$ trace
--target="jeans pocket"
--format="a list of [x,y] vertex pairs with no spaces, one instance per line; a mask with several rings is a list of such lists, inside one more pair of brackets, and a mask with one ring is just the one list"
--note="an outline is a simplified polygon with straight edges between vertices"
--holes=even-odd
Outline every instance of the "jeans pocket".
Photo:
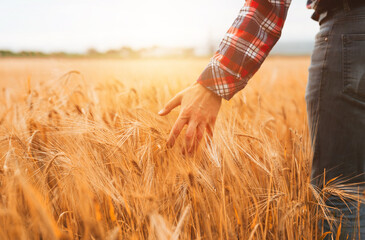
[[343,92],[361,101],[365,101],[365,34],[342,34],[343,59]]

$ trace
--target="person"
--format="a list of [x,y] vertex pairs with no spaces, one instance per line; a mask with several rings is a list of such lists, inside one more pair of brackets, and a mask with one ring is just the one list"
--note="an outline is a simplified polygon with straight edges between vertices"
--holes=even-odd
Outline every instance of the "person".
[[[365,0],[308,0],[307,7],[315,10],[312,18],[319,22],[320,30],[316,36],[314,50],[312,55],[305,98],[307,103],[308,122],[311,135],[313,153],[312,170],[312,183],[319,186],[325,182],[340,176],[347,179],[349,183],[364,182],[365,154]],[[239,91],[245,87],[248,81],[258,69],[280,37],[291,0],[247,0],[236,19],[221,42],[218,50],[204,71],[195,83],[179,93],[166,104],[159,113],[162,117],[181,104],[180,114],[172,128],[167,142],[167,146],[172,147],[183,128],[187,125],[185,136],[186,148],[189,153],[193,152],[203,137],[205,129],[208,134],[212,134],[216,118],[219,112],[222,99],[229,100]],[[339,199],[334,197],[328,203],[335,207],[334,215],[342,215],[341,237],[352,239],[365,238],[365,213],[363,205],[359,208],[350,208]],[[325,221],[322,227],[325,232],[330,230],[330,224]]]

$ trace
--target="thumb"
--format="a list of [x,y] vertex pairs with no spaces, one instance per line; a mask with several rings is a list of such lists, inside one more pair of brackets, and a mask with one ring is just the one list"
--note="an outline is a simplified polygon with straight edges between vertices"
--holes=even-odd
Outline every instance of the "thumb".
[[181,100],[182,98],[181,94],[178,94],[168,102],[163,109],[158,112],[158,113],[160,116],[164,116],[171,112],[171,110],[172,110],[181,104]]

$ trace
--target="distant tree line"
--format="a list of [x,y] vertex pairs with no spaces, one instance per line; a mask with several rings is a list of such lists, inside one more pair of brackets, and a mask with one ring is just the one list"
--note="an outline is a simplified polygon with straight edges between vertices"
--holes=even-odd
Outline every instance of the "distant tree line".
[[68,57],[87,56],[84,54],[76,54],[72,53],[60,52],[46,53],[38,51],[25,51],[15,52],[7,50],[0,50],[0,57]]
[[132,49],[134,48],[124,46],[118,49],[113,49],[101,52],[94,48],[90,48],[84,53],[74,53],[60,52],[46,53],[38,51],[25,51],[15,52],[8,50],[0,50],[0,57],[91,57],[96,58],[100,57],[117,58],[133,58],[156,57],[195,57],[195,48],[167,48],[155,46],[154,47],[137,49],[138,50]]
[[7,50],[0,50],[0,56],[3,57],[11,57],[15,56],[30,57],[34,57],[38,56],[40,57],[47,56],[47,54],[40,52],[32,51],[28,51],[14,52]]

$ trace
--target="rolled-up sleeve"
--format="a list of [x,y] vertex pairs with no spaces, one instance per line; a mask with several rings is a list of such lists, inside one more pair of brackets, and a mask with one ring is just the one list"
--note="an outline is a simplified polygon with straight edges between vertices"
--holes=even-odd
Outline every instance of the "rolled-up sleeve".
[[244,6],[221,42],[217,51],[206,68],[200,76],[197,81],[205,87],[227,100],[231,99],[236,93],[245,87],[248,81],[257,71],[273,47],[280,37],[287,13],[291,0],[247,0]]

